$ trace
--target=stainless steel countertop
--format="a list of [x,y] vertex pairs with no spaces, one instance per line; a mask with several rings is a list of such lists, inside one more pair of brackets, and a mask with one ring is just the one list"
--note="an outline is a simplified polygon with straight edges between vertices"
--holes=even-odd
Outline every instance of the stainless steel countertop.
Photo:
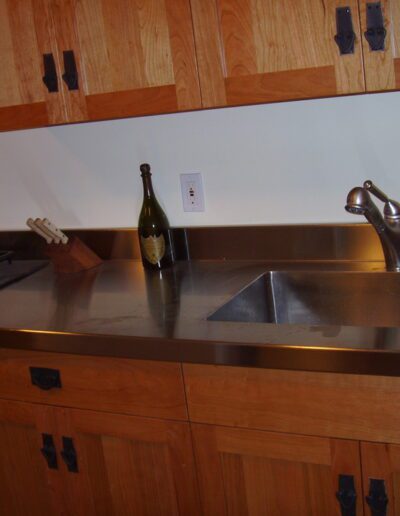
[[219,322],[206,320],[208,316],[259,275],[268,270],[329,270],[384,271],[384,262],[327,262],[207,261],[178,262],[174,267],[162,273],[145,273],[140,262],[133,260],[112,260],[91,271],[72,275],[56,276],[50,266],[27,278],[0,291],[0,347],[69,353],[217,364],[367,374],[400,375],[400,331],[396,328],[385,328],[338,326],[313,326],[280,324]]

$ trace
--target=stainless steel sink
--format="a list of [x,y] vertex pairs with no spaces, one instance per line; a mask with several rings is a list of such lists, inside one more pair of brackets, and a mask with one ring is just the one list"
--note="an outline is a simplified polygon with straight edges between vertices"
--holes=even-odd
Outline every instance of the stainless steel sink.
[[225,321],[288,324],[368,326],[383,327],[400,327],[400,274],[393,272],[301,272],[271,271],[264,274],[247,286],[220,308],[207,318],[211,321]]

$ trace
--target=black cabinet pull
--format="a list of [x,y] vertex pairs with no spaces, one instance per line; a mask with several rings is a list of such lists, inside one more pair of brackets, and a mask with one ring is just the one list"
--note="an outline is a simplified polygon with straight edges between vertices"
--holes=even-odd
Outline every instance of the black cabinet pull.
[[47,462],[49,469],[58,469],[56,449],[54,443],[53,436],[50,434],[42,434],[43,446],[40,450],[42,454],[45,458]]
[[364,35],[369,44],[371,51],[383,51],[385,48],[385,44],[386,30],[384,26],[384,23],[382,11],[381,2],[375,2],[373,3],[367,3],[366,7],[367,29]]
[[44,75],[42,79],[47,88],[49,92],[58,92],[58,81],[55,64],[53,54],[49,53],[43,55],[44,71]]
[[75,60],[74,53],[71,49],[67,51],[63,51],[64,73],[62,77],[64,81],[67,85],[69,90],[77,90],[79,86],[78,85],[78,74]]
[[366,501],[369,507],[371,512],[371,516],[386,516],[387,512],[388,498],[386,493],[385,484],[384,480],[380,479],[376,479],[370,478],[369,493],[366,497]]
[[357,497],[354,482],[354,477],[350,475],[339,475],[339,483],[338,490],[336,494],[336,497],[340,504],[341,512],[341,516],[356,516],[356,499]]
[[38,387],[43,390],[49,390],[53,388],[61,388],[61,381],[60,374],[59,370],[47,368],[29,367],[30,372],[32,384]]
[[334,37],[335,41],[339,48],[341,55],[350,54],[354,53],[354,47],[356,36],[353,27],[351,11],[350,7],[340,7],[336,9],[336,19],[337,33]]
[[69,437],[64,437],[63,435],[62,439],[63,447],[61,454],[62,458],[66,465],[69,472],[73,472],[78,473],[78,467],[77,454],[73,443],[73,439]]

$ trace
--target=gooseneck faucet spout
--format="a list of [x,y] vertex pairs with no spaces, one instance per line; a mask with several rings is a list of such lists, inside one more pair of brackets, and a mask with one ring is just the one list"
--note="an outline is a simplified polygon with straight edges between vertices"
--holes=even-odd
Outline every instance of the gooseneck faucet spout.
[[[364,182],[363,187],[355,187],[348,194],[345,208],[348,212],[359,215],[364,215],[374,228],[379,236],[381,242],[386,264],[386,270],[400,272],[400,204],[387,196],[369,180]],[[373,201],[370,194],[372,194],[380,200],[385,203],[383,212],[383,216]]]

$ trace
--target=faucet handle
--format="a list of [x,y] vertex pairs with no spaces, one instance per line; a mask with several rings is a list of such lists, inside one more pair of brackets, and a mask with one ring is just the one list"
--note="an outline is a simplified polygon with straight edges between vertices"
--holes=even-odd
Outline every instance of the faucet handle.
[[389,221],[400,221],[400,205],[397,201],[392,200],[369,180],[364,182],[364,188],[374,195],[380,200],[385,203],[384,209],[383,211],[385,219]]
[[400,222],[400,205],[397,201],[389,200],[385,205],[383,210],[384,214],[384,218],[388,221],[396,222],[396,223]]
[[385,203],[389,202],[390,201],[389,197],[376,186],[374,184],[371,180],[366,180],[363,185],[363,187],[380,200]]

